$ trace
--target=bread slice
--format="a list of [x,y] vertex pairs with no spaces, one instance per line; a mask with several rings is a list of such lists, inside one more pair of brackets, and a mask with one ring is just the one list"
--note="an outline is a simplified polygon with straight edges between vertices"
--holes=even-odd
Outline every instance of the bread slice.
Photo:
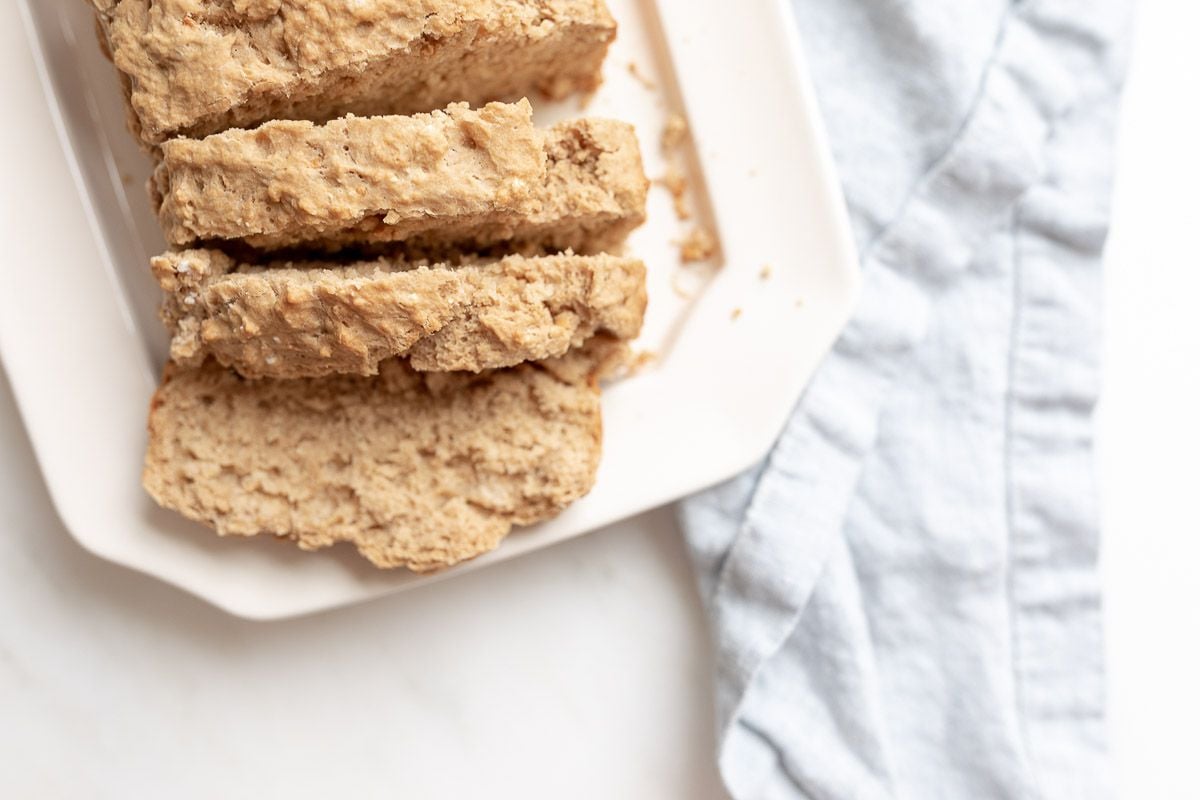
[[531,524],[554,516],[592,488],[601,452],[601,420],[597,379],[620,352],[612,340],[600,339],[560,360],[477,375],[417,373],[401,360],[386,361],[377,377],[338,377],[291,381],[246,381],[211,361],[193,370],[170,365],[152,402],[143,485],[160,505],[233,536],[277,535],[311,551],[348,541],[376,566],[432,572],[493,550],[514,526]]
[[250,128],[272,119],[328,120],[350,113],[361,115],[424,113],[460,100],[476,104],[540,93],[553,98],[598,87],[603,60],[616,34],[616,24],[602,0],[379,0],[352,3],[327,0],[92,0],[106,47],[121,76],[128,98],[131,128],[148,147],[178,136],[199,137],[231,128]]
[[209,241],[236,240],[260,251],[315,250],[335,251],[351,245],[372,249],[402,241],[409,252],[437,259],[457,250],[486,250],[498,247],[525,252],[559,251],[598,252],[613,248],[644,220],[648,185],[635,132],[625,123],[606,120],[576,120],[542,132],[532,128],[528,102],[513,105],[492,104],[477,112],[459,104],[428,116],[342,119],[319,126],[297,122],[271,122],[254,131],[230,131],[200,140],[177,139],[164,144],[154,183],[159,215],[168,242],[181,247]]
[[545,182],[546,160],[541,133],[533,127],[531,105],[524,99],[517,104],[492,103],[476,111],[461,103],[426,115],[339,119],[320,126],[298,121],[270,122],[253,131],[233,130],[200,140],[176,139],[164,143],[152,186],[163,231],[170,245],[183,246],[210,239],[245,239],[251,246],[274,249],[319,241],[332,246],[369,241],[391,241],[442,225],[495,223],[536,210],[531,194]]
[[317,262],[278,262],[265,267],[239,263],[217,250],[193,250],[166,254],[151,261],[153,270],[166,294],[161,316],[172,334],[171,358],[181,365],[197,366],[210,355],[247,377],[314,377],[337,373],[372,375],[384,359],[406,355],[416,371],[481,371],[559,356],[601,332],[626,340],[639,335],[646,307],[645,266],[638,260],[617,257],[562,255],[533,258],[516,255],[497,261],[468,261],[460,265],[423,265],[388,259],[341,265]]

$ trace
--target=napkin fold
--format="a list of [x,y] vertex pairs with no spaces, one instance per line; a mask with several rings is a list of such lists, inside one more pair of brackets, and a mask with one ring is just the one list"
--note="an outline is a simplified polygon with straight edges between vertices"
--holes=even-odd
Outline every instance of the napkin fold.
[[1129,35],[1132,0],[910,0],[793,0],[861,252],[865,285],[858,311],[807,390],[771,455],[752,471],[681,504],[680,513],[717,647],[718,766],[736,800],[764,798],[1102,798],[1109,795],[1091,416],[1098,392],[1101,255],[1107,231],[1113,140]]

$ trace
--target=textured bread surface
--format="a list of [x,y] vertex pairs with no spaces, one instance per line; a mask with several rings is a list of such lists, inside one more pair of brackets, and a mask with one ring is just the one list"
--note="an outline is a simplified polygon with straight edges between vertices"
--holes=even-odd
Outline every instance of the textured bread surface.
[[261,251],[300,250],[336,251],[352,244],[370,252],[401,242],[408,253],[437,259],[458,251],[599,252],[615,248],[644,220],[648,187],[637,138],[631,125],[611,120],[589,119],[564,122],[545,132],[532,128],[528,102],[515,105],[493,104],[474,112],[461,105],[428,116],[341,119],[321,126],[295,122],[273,122],[253,131],[230,131],[200,140],[174,140],[164,144],[154,183],[163,231],[173,246],[234,240]]
[[350,113],[361,115],[424,113],[461,100],[475,105],[537,93],[558,99],[574,91],[590,91],[599,85],[604,58],[617,27],[602,0],[266,0],[94,0],[104,40],[127,93],[131,128],[150,147],[176,136],[199,137],[231,128],[250,128],[272,119],[328,120]]
[[584,119],[561,123],[550,130],[546,138],[547,177],[538,198],[539,208],[528,220],[520,220],[509,228],[486,232],[480,245],[510,240],[520,247],[599,252],[617,247],[635,229],[645,222],[647,197],[650,184],[646,176],[635,129],[629,123],[604,119]]
[[545,183],[546,160],[541,133],[533,127],[531,106],[524,100],[516,104],[492,103],[476,111],[460,103],[430,114],[340,119],[321,125],[295,121],[270,122],[252,131],[232,130],[200,140],[174,139],[163,144],[152,187],[167,242],[179,247],[210,239],[244,239],[252,246],[268,250],[320,241],[327,245],[392,241],[447,224],[486,224],[529,212],[535,207],[530,195]]
[[348,541],[377,567],[437,571],[494,549],[515,525],[528,525],[554,516],[592,488],[600,455],[601,423],[597,378],[618,353],[615,343],[601,338],[561,359],[478,375],[417,373],[401,360],[386,361],[377,376],[283,381],[248,381],[210,361],[192,370],[169,365],[152,403],[143,485],[159,504],[209,526],[224,536],[276,535],[312,551]]
[[429,266],[386,259],[343,265],[315,262],[280,262],[263,266],[240,264],[217,250],[192,250],[165,254],[151,263],[165,294],[162,317],[172,335],[171,358],[180,365],[197,366],[210,356],[247,377],[299,378],[336,374],[374,374],[383,359],[406,355],[416,371],[484,371],[562,355],[601,332],[626,341],[639,336],[646,308],[645,268],[641,261],[622,257],[561,255],[530,258],[516,254],[498,261]]
[[448,225],[424,232],[416,232],[404,241],[403,249],[411,255],[439,258],[461,251],[534,254],[570,250],[583,254],[606,252],[620,247],[631,232],[645,222],[647,197],[650,184],[646,176],[636,132],[630,124],[618,121],[591,118],[563,122],[544,132],[546,167],[544,183],[534,191],[533,208],[529,213],[508,215],[504,220],[480,225]]

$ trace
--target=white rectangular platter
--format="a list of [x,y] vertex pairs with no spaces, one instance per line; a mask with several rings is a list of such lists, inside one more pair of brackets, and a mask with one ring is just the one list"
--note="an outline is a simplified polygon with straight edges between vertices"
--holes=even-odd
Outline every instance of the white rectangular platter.
[[[10,142],[2,167],[8,256],[0,272],[0,352],[55,506],[74,537],[94,554],[170,582],[240,617],[275,619],[325,610],[453,576],[550,545],[703,489],[739,472],[767,454],[808,380],[849,316],[860,279],[849,226],[790,14],[783,0],[745,0],[732,15],[725,0],[608,0],[621,30],[608,62],[605,86],[583,110],[577,99],[555,106],[535,103],[539,123],[585,114],[621,118],[637,124],[650,177],[667,169],[659,138],[668,114],[682,114],[693,130],[685,158],[696,221],[680,222],[665,189],[652,190],[648,223],[628,245],[649,267],[651,305],[641,349],[655,355],[647,367],[606,391],[605,454],[597,485],[590,495],[553,522],[514,533],[495,553],[434,577],[376,571],[347,547],[313,555],[270,540],[225,539],[154,506],[140,487],[146,411],[166,353],[165,335],[155,315],[160,293],[148,273],[147,257],[165,249],[143,188],[149,165],[125,130],[117,77],[98,49],[89,8],[82,0],[20,0],[0,13],[7,32],[24,23],[28,44],[4,49],[4,107],[21,110],[5,121]],[[698,221],[717,234],[721,254],[708,266],[681,266],[678,243]]]

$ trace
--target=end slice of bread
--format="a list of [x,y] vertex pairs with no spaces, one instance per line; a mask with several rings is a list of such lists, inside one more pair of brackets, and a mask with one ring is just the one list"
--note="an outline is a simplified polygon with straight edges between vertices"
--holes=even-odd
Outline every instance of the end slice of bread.
[[308,0],[93,0],[106,47],[118,71],[127,96],[131,129],[149,149],[179,135],[195,138],[233,128],[251,128],[271,119],[329,120],[349,113],[365,115],[425,113],[460,100],[475,105],[540,93],[553,98],[596,88],[601,80],[601,67],[618,28],[603,0],[379,0],[352,3]]
[[143,484],[158,504],[211,527],[224,536],[274,535],[313,551],[347,541],[378,567],[433,572],[493,550],[513,527],[550,519],[591,489],[601,453],[601,419],[597,380],[623,350],[621,344],[600,337],[564,358],[481,374],[420,374],[398,359],[384,363],[378,376],[285,381],[246,380],[210,361],[195,370],[169,365],[152,403]]

